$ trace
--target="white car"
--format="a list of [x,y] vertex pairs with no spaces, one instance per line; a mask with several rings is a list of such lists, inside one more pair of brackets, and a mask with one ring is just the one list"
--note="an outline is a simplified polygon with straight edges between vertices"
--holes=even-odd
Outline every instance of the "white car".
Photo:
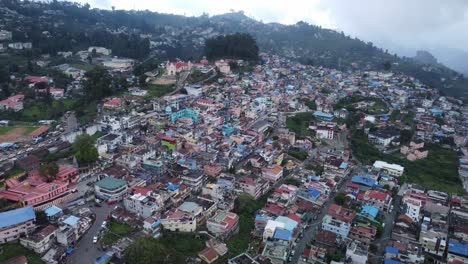
[[93,238],[93,243],[96,244],[98,240],[98,238],[99,237],[95,236]]
[[104,221],[103,222],[101,226],[103,228],[105,228],[107,223],[108,222]]

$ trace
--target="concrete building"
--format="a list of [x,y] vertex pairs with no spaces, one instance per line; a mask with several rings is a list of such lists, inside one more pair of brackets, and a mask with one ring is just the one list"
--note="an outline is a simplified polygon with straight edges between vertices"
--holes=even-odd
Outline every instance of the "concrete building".
[[108,151],[112,151],[116,149],[121,143],[122,145],[123,140],[121,135],[113,134],[107,134],[97,139],[96,144],[99,145],[106,145]]
[[118,179],[110,177],[107,177],[95,183],[95,195],[99,198],[108,201],[118,201],[122,200],[127,193],[127,189],[128,187],[126,181],[121,179]]
[[278,181],[283,175],[283,168],[279,165],[275,164],[268,167],[262,168],[262,176],[263,178],[271,183],[274,183]]
[[329,209],[327,213],[324,217],[322,223],[322,229],[330,231],[338,235],[342,238],[346,238],[351,228],[351,225],[356,213],[355,211],[346,209],[336,204],[332,204]]
[[21,208],[8,211],[0,213],[0,244],[8,242],[19,239],[21,236],[29,234],[34,231],[36,227],[35,223],[36,217],[33,208],[29,206],[30,207]]
[[392,164],[382,161],[375,161],[373,165],[373,168],[379,171],[381,171],[392,176],[399,177],[403,174],[405,168],[397,164]]
[[359,243],[354,241],[347,247],[346,254],[346,259],[351,259],[351,263],[356,264],[367,264],[368,256],[368,248]]
[[239,189],[251,196],[255,199],[257,199],[268,191],[270,186],[269,182],[263,179],[264,178],[245,177],[241,177],[241,178],[238,184],[239,184]]
[[27,248],[28,248],[41,255],[44,253],[55,243],[57,227],[52,225],[49,225],[23,238],[20,238],[20,244]]
[[181,177],[183,181],[187,186],[191,187],[192,191],[197,192],[201,190],[205,182],[206,178],[206,176],[203,171],[199,170],[190,170],[186,169],[188,170],[183,170],[182,173]]
[[143,218],[147,218],[151,216],[162,207],[158,204],[155,198],[137,193],[131,196],[127,196],[124,200],[124,205],[125,209],[129,211],[134,213]]
[[231,235],[236,234],[239,230],[239,217],[235,213],[218,210],[216,214],[211,218],[207,220],[207,228],[209,232],[213,234],[213,235],[222,239],[230,239]]

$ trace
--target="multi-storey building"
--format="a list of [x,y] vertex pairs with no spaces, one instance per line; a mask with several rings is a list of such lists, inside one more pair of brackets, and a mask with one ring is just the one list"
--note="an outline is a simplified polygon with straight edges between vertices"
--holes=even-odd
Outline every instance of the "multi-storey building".
[[218,210],[216,214],[211,218],[207,220],[207,228],[209,232],[213,234],[217,237],[224,239],[229,239],[230,236],[238,232],[239,228],[239,217],[235,213]]
[[332,204],[329,209],[327,213],[324,217],[322,223],[322,229],[330,231],[335,233],[342,238],[346,238],[351,228],[351,224],[356,214],[356,211],[346,209],[336,204]]
[[134,213],[143,218],[147,218],[151,216],[162,207],[162,204],[158,203],[157,199],[151,196],[147,196],[138,193],[131,196],[127,196],[124,200],[124,207],[129,211]]
[[99,198],[103,199],[107,201],[118,201],[122,200],[127,193],[127,182],[124,180],[111,177],[105,177],[105,178],[95,183],[95,195]]
[[22,236],[33,232],[36,227],[35,222],[36,217],[34,211],[32,207],[26,207],[0,213],[0,244],[19,239],[21,235]]
[[37,253],[42,255],[44,253],[55,243],[57,226],[49,225],[40,230],[20,239],[20,244],[32,250]]

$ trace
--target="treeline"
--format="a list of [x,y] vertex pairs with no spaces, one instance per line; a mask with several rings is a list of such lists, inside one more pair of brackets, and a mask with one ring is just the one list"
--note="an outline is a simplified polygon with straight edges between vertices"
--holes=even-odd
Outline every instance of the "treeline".
[[[8,21],[5,27],[13,32],[13,41],[29,42],[33,44],[33,55],[38,55],[46,53],[54,55],[60,51],[75,51],[86,49],[90,46],[101,46],[112,49],[113,55],[137,59],[141,59],[148,55],[150,50],[149,40],[140,37],[138,33],[151,31],[152,27],[143,20],[142,16],[137,16],[121,11],[112,12],[108,11],[99,12],[90,9],[88,4],[82,6],[65,2],[53,2],[49,4],[20,2],[15,0],[5,0],[0,3],[0,7],[6,7],[25,16],[24,19],[13,19]],[[139,28],[135,31],[125,30],[121,31],[121,27]],[[108,31],[114,26],[119,29],[120,33]],[[43,14],[47,11],[55,12],[55,14]]]
[[220,36],[206,40],[205,47],[205,54],[208,59],[227,58],[232,58],[248,60],[257,60],[258,58],[259,49],[255,40],[250,34],[242,33],[236,33],[230,35]]

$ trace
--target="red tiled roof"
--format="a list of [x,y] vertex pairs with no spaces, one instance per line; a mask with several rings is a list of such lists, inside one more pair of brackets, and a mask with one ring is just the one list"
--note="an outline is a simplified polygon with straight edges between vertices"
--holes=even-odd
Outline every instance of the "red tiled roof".
[[122,99],[120,98],[113,98],[109,100],[104,103],[104,105],[115,106],[120,106],[122,103]]
[[333,217],[334,218],[339,220],[343,222],[351,223],[354,218],[356,214],[357,213],[353,210],[349,210],[344,208],[343,207],[336,204],[332,204],[328,210],[327,214]]
[[388,196],[388,194],[383,192],[377,191],[372,190],[372,191],[369,192],[368,197],[374,199],[382,201],[386,201]]
[[301,218],[295,214],[289,214],[285,216],[292,220],[296,221],[297,223],[301,223]]
[[200,257],[206,260],[210,263],[217,259],[218,258],[218,254],[213,248],[209,247],[208,247],[199,253],[199,255]]
[[147,194],[152,191],[151,190],[150,188],[138,186],[133,186],[135,187],[132,187],[133,192],[143,195],[147,195]]
[[267,203],[263,209],[266,211],[278,216],[281,215],[285,208],[283,206],[273,203]]
[[28,76],[24,79],[30,83],[34,83],[34,84],[36,83],[47,82],[49,81],[47,77],[32,76]]
[[346,183],[346,187],[358,189],[359,187],[359,185],[354,183],[350,181],[347,181]]

